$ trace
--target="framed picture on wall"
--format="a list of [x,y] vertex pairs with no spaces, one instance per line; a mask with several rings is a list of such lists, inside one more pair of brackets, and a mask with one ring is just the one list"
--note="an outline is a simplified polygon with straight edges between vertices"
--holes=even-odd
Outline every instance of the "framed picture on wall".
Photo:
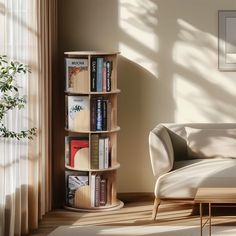
[[219,70],[224,71],[236,71],[236,10],[220,10],[218,13],[218,23],[219,27],[218,32],[218,66]]

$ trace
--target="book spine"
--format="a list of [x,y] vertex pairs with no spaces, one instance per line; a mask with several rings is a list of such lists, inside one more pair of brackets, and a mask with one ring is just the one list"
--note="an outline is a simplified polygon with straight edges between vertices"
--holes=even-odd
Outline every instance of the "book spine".
[[92,98],[91,101],[91,124],[90,122],[91,129],[92,131],[96,131],[96,117],[97,103],[96,98]]
[[99,207],[100,205],[100,185],[101,179],[100,175],[96,175],[95,182],[95,207]]
[[99,141],[99,169],[104,169],[104,143],[105,143],[103,138],[100,138]]
[[96,130],[98,131],[102,131],[102,99],[98,98],[97,100],[96,107]]
[[111,91],[111,79],[112,67],[112,63],[111,61],[107,61],[106,64],[106,91],[109,92]]
[[107,108],[108,100],[103,100],[102,103],[102,130],[105,131],[107,130]]
[[106,179],[102,179],[100,183],[100,206],[105,206],[107,202],[107,183]]
[[104,143],[104,166],[105,170],[107,168],[109,168],[109,138],[105,138]]
[[65,139],[65,164],[68,166],[70,166],[70,140],[68,136],[66,136]]
[[104,61],[103,64],[103,92],[106,92],[107,91],[106,86],[106,61]]
[[97,58],[97,92],[102,92],[103,90],[103,83],[102,85],[103,81],[103,58]]
[[97,73],[97,62],[96,58],[92,57],[91,60],[91,90],[92,92],[96,92],[97,90],[97,83],[96,79]]
[[95,181],[96,175],[94,174],[91,175],[90,187],[91,201],[91,207],[95,207]]
[[107,130],[111,130],[112,126],[111,122],[112,122],[111,118],[112,104],[109,100],[108,102],[107,105]]
[[68,96],[66,96],[65,99],[65,126],[68,130],[69,127],[68,126]]
[[108,143],[108,167],[111,167],[112,165],[112,148],[111,141],[109,138]]
[[99,136],[97,134],[93,134],[92,136],[91,134],[91,168],[94,169],[99,169]]

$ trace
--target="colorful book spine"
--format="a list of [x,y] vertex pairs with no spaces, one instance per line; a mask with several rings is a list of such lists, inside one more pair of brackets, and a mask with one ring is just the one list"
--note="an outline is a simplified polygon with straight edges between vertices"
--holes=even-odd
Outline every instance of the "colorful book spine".
[[107,203],[107,180],[105,179],[101,179],[100,186],[100,206],[105,206]]
[[97,58],[97,92],[102,92],[103,90],[103,58]]
[[97,59],[93,57],[91,59],[91,90],[92,92],[96,92],[97,90],[97,83],[96,79],[97,73]]
[[111,85],[112,87],[111,83],[112,67],[112,61],[106,61],[106,91],[109,92],[111,91]]
[[99,169],[99,136],[97,134],[93,134],[92,136],[91,134],[91,168],[94,169]]
[[95,207],[99,207],[100,205],[100,187],[101,177],[100,175],[96,175],[95,180],[95,205],[94,203]]
[[107,108],[108,100],[103,100],[102,103],[102,130],[106,131],[107,129]]
[[96,107],[96,130],[98,131],[102,131],[102,99],[98,98],[97,100]]
[[107,74],[106,69],[107,71],[106,65],[106,61],[104,61],[103,64],[103,92],[106,92],[107,91],[106,84],[106,76]]
[[91,129],[92,131],[96,131],[96,114],[97,106],[97,102],[96,98],[92,97],[91,100],[91,125],[90,123]]

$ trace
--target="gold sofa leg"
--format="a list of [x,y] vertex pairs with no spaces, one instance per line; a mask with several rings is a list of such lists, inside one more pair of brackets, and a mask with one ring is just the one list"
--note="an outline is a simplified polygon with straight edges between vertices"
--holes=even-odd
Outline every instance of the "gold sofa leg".
[[161,202],[161,200],[160,199],[155,197],[154,204],[154,206],[152,214],[152,220],[155,220],[157,214],[158,208]]

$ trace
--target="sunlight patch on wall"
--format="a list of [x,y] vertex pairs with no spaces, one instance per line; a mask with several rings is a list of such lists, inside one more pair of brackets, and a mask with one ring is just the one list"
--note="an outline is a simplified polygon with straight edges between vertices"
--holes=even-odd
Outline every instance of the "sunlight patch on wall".
[[174,85],[174,98],[176,103],[175,120],[177,122],[235,122],[236,109],[234,103],[236,82],[234,73],[223,73],[218,70],[218,41],[217,37],[202,31],[191,25],[186,21],[178,19],[179,28],[178,39],[175,43],[173,49],[173,59],[176,66],[176,72],[173,77]]
[[157,61],[156,59],[158,50],[158,40],[157,33],[155,33],[157,26],[157,12],[158,8],[156,4],[151,1],[134,0],[129,2],[125,0],[119,0],[119,18],[119,26],[122,32],[120,41],[119,45],[119,49],[122,53],[122,57],[123,56],[134,62],[138,64],[142,67],[147,70],[155,76],[158,76]]

